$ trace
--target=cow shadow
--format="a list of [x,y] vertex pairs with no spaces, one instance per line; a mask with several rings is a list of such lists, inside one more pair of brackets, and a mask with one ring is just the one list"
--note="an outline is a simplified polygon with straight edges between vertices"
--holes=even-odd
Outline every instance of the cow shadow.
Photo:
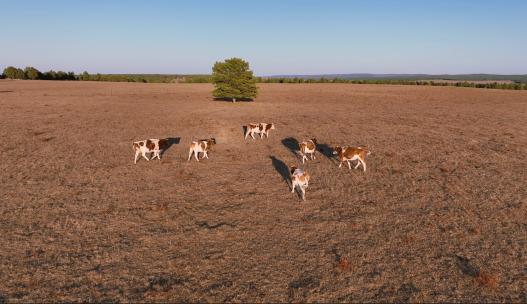
[[299,143],[297,139],[292,137],[288,137],[281,140],[282,144],[296,157],[298,157],[299,151]]
[[245,135],[246,135],[248,130],[248,126],[247,125],[243,125],[245,126],[242,126],[243,134],[244,139],[245,139]]
[[326,144],[322,144],[318,143],[316,148],[320,153],[326,157],[331,160],[335,159],[334,155],[333,154],[333,147],[330,146]]
[[181,139],[181,137],[170,137],[166,138],[167,142],[166,146],[164,148],[160,153],[160,156],[163,156],[167,150],[169,150],[172,146],[180,143]]
[[290,188],[290,176],[289,167],[282,161],[273,156],[270,156],[271,160],[272,160],[272,164],[275,169],[280,175],[282,178],[287,184]]

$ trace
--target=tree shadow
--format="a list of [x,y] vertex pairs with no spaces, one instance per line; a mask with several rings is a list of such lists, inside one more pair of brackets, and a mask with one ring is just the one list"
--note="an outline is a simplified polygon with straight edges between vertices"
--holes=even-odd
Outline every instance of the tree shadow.
[[299,149],[299,143],[297,139],[292,137],[287,137],[282,140],[282,144],[288,149],[289,149],[291,153],[297,157],[298,157]]
[[171,148],[173,145],[178,144],[180,143],[181,139],[180,137],[167,137],[169,138],[165,138],[166,142],[163,147],[161,153],[160,151],[160,156],[163,156],[167,150]]
[[10,93],[14,91],[11,90],[0,90],[0,93]]
[[270,156],[271,160],[272,160],[272,164],[276,171],[280,174],[283,179],[287,184],[290,188],[290,176],[289,167],[282,161],[273,156]]
[[[230,102],[231,104],[233,101],[233,99],[231,98],[222,98],[218,97],[220,98],[213,98],[214,101]],[[236,102],[254,102],[254,99],[248,98],[236,98]]]

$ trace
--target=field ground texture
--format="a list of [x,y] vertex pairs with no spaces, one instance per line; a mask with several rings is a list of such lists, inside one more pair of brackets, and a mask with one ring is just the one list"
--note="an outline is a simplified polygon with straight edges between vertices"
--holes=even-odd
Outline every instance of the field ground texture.
[[[466,302],[527,301],[527,91],[482,90],[469,88],[335,84],[259,84],[260,94],[256,102],[230,103],[211,99],[211,84],[158,84],[25,81],[0,81],[0,217],[0,302],[67,301],[351,302],[405,301],[420,302]],[[322,151],[315,160],[301,166],[312,175],[305,203],[289,191],[286,166],[299,163],[294,142],[317,137]],[[367,145],[374,151],[367,160],[368,171],[340,169],[326,149],[336,144]],[[174,143],[158,161],[133,163],[132,141],[141,139],[171,137]],[[205,161],[186,161],[190,141],[214,136],[218,143]],[[251,122],[272,122],[277,125],[268,139],[243,141],[243,126]]]

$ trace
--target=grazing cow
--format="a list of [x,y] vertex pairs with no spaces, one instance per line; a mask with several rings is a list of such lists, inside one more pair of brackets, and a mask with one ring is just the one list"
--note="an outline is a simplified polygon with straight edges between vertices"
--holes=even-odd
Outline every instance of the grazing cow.
[[200,159],[207,158],[208,160],[208,151],[211,150],[212,146],[216,144],[216,142],[215,138],[209,138],[211,139],[206,139],[198,141],[193,141],[190,146],[189,152],[188,161],[190,161],[193,153],[194,153],[195,158],[198,162],[199,160],[198,155],[199,153],[203,153],[203,155]]
[[364,173],[366,170],[366,165],[365,161],[366,157],[372,153],[366,148],[360,147],[345,147],[338,146],[334,148],[333,154],[338,156],[340,161],[339,168],[342,166],[343,162],[347,162],[349,169],[351,169],[350,161],[357,160],[357,165],[353,168],[355,169],[359,168],[357,167],[362,164]]
[[290,169],[292,186],[291,193],[294,193],[295,189],[298,187],[300,193],[303,201],[304,200],[305,202],[305,190],[307,189],[310,177],[310,175],[306,172],[301,169],[300,169],[295,166],[291,166]]
[[310,156],[311,160],[312,160],[316,159],[315,154],[316,149],[317,145],[317,141],[314,137],[313,139],[299,143],[299,147],[300,153],[302,157],[302,162],[303,164],[305,160],[308,160],[307,155],[308,153]]
[[254,123],[249,123],[251,124],[247,125],[247,130],[245,136],[246,140],[249,135],[254,139],[255,139],[254,134],[260,134],[260,138],[262,139],[264,134],[267,138],[268,137],[269,131],[275,129],[275,127],[273,123],[258,123],[260,124]]
[[160,151],[166,149],[168,146],[169,139],[146,139],[148,140],[137,141],[133,143],[133,148],[135,152],[134,164],[136,164],[140,153],[147,161],[151,160],[145,155],[148,153],[153,153],[152,161],[157,157],[160,161]]

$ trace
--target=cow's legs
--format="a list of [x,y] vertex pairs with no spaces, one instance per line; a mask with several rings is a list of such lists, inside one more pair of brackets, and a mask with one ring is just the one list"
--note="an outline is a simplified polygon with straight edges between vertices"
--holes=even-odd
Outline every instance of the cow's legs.
[[250,135],[254,141],[255,138],[254,135],[254,132],[251,132]]
[[142,157],[146,159],[147,161],[151,160],[146,156],[146,152],[144,150],[142,153]]
[[306,162],[304,161],[307,160],[307,158],[305,154],[302,154],[302,163]]
[[199,152],[195,151],[194,150],[194,155],[196,160],[199,162],[199,160],[198,156]]
[[135,153],[134,164],[136,164],[138,159],[138,157],[140,153],[140,152],[138,149]]
[[347,160],[347,163],[350,170],[351,170],[351,167],[350,160]]
[[359,159],[362,164],[364,173],[366,170],[366,165],[365,161],[359,158]]
[[360,159],[358,159],[357,163],[354,168],[355,169],[357,169],[361,163]]
[[189,151],[188,160],[186,161],[190,161],[192,156],[193,151],[191,148]]

